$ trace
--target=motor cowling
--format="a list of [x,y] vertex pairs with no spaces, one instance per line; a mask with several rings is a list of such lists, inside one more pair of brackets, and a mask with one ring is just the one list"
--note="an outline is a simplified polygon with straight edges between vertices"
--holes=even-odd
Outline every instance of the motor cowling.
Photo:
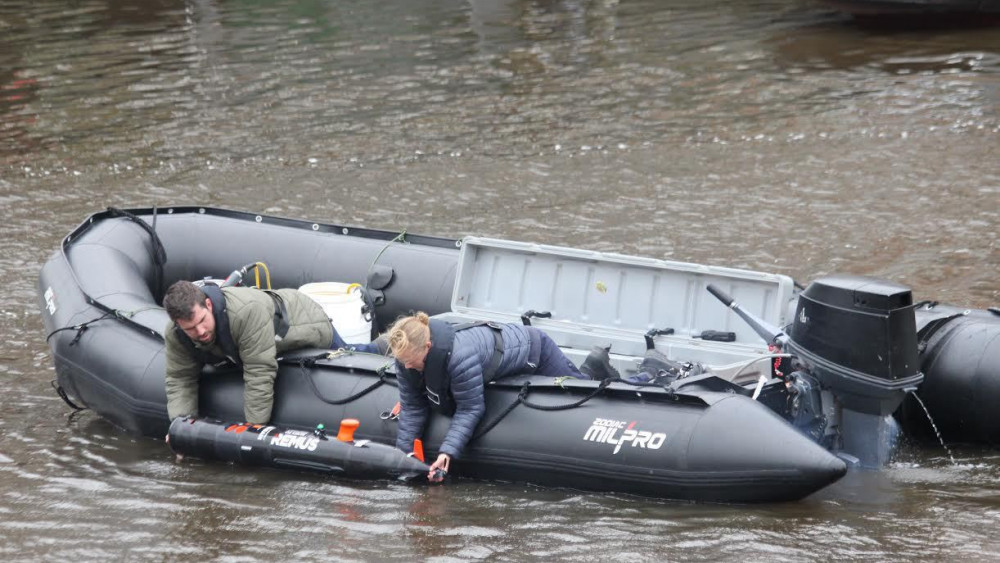
[[893,282],[858,276],[837,275],[821,278],[812,282],[799,296],[793,323],[788,333],[788,347],[821,383],[832,390],[844,408],[866,414],[882,416],[890,414],[900,405],[906,393],[916,388],[923,378],[918,357],[916,327],[911,289]]

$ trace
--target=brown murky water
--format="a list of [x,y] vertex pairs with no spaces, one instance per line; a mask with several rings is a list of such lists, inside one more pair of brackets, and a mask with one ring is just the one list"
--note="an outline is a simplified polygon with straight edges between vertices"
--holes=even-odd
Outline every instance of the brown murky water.
[[917,297],[979,307],[1000,304],[1000,163],[1000,32],[995,28],[904,31],[864,28],[810,0],[388,1],[384,2],[167,0],[7,0],[0,4],[0,272],[5,298],[0,308],[0,374],[0,556],[5,560],[271,560],[360,559],[795,560],[997,559],[1000,555],[1000,453],[960,446],[953,466],[943,450],[908,446],[886,472],[856,474],[800,503],[755,507],[696,505],[490,483],[458,482],[442,488],[413,488],[386,482],[360,483],[194,462],[175,464],[162,442],[133,439],[87,412],[71,417],[49,386],[53,371],[38,312],[36,273],[60,239],[87,214],[106,207],[197,203],[373,227],[452,236],[478,234],[786,273],[803,282],[832,271],[884,276],[912,286]]

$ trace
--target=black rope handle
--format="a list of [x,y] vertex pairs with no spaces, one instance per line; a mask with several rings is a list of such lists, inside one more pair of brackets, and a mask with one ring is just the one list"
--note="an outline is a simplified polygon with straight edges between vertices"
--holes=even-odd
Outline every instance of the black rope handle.
[[525,311],[521,316],[521,320],[524,326],[531,326],[531,318],[552,318],[552,313],[547,311],[541,312],[533,310]]
[[490,431],[504,418],[520,404],[525,401],[530,383],[525,381],[516,399],[499,415],[486,425],[470,439],[470,442],[476,440]]
[[671,335],[675,333],[674,328],[657,329],[659,328],[652,328],[644,334],[644,338],[646,345],[646,349],[650,350],[655,348],[654,337],[662,335]]

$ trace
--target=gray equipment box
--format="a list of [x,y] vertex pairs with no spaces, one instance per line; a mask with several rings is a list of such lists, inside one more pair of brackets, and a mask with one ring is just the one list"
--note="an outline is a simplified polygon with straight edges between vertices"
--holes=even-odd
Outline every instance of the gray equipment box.
[[[488,238],[466,237],[462,244],[451,305],[453,311],[439,317],[452,321],[485,320],[522,323],[522,315],[529,311],[551,313],[551,318],[531,318],[531,322],[555,340],[578,365],[594,346],[611,346],[612,357],[619,370],[633,371],[646,349],[644,334],[651,329],[673,329],[674,334],[654,337],[655,347],[673,360],[697,362],[712,366],[741,364],[767,353],[767,345],[743,321],[705,289],[710,282],[731,295],[743,307],[774,326],[784,326],[789,302],[794,298],[793,280],[786,276],[751,271]],[[734,332],[736,342],[724,343],[696,338],[705,330]]]

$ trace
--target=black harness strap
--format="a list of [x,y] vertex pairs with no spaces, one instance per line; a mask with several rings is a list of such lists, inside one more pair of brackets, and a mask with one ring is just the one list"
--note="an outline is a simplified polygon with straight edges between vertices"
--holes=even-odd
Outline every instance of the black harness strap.
[[501,363],[503,354],[503,341],[500,327],[491,323],[485,323],[491,330],[494,340],[494,350],[489,364],[483,372],[483,383],[484,385],[490,382],[496,377],[496,373]]
[[[486,326],[492,329],[492,333],[494,338],[494,351],[489,364],[484,370],[483,375],[483,383],[486,384],[493,380],[502,360],[503,350],[502,327],[495,323],[488,321],[472,321],[465,323],[457,324],[452,327],[455,332],[480,326]],[[537,358],[534,363],[537,367]],[[536,344],[533,340],[532,345]]]
[[[242,365],[237,345],[233,341],[228,319],[225,297],[221,289],[213,284],[205,284],[201,289],[211,302],[212,306],[212,314],[215,320],[216,327],[215,342],[222,349],[225,359],[238,366]],[[175,323],[174,329],[179,340],[197,360],[207,364],[219,363],[215,356],[206,350],[199,349],[188,335]]]
[[274,318],[273,323],[276,341],[280,341],[284,339],[290,328],[290,322],[288,318],[288,314],[287,307],[284,301],[276,292],[268,290],[263,291],[270,296],[274,302]]
[[[493,352],[488,365],[484,368],[482,376],[484,385],[494,379],[503,357],[502,327],[498,324],[482,321],[467,322],[454,325],[440,320],[432,319],[429,325],[432,345],[426,357],[422,376],[423,380],[424,394],[436,410],[448,416],[454,414],[456,407],[450,391],[450,376],[447,371],[448,362],[451,355],[455,332],[482,326],[491,328],[494,339]],[[413,379],[418,379],[421,375],[410,370]]]
[[407,369],[408,376],[418,382],[423,377],[423,392],[433,409],[448,416],[454,414],[456,407],[450,391],[450,377],[447,371],[447,367],[452,351],[454,339],[454,328],[448,323],[431,318],[429,325],[431,347],[427,352],[424,362],[424,368],[422,374],[415,370]]
[[541,340],[541,331],[530,326],[527,330],[529,334],[530,341],[529,354],[527,365],[533,374],[540,364],[541,349],[542,345]]

